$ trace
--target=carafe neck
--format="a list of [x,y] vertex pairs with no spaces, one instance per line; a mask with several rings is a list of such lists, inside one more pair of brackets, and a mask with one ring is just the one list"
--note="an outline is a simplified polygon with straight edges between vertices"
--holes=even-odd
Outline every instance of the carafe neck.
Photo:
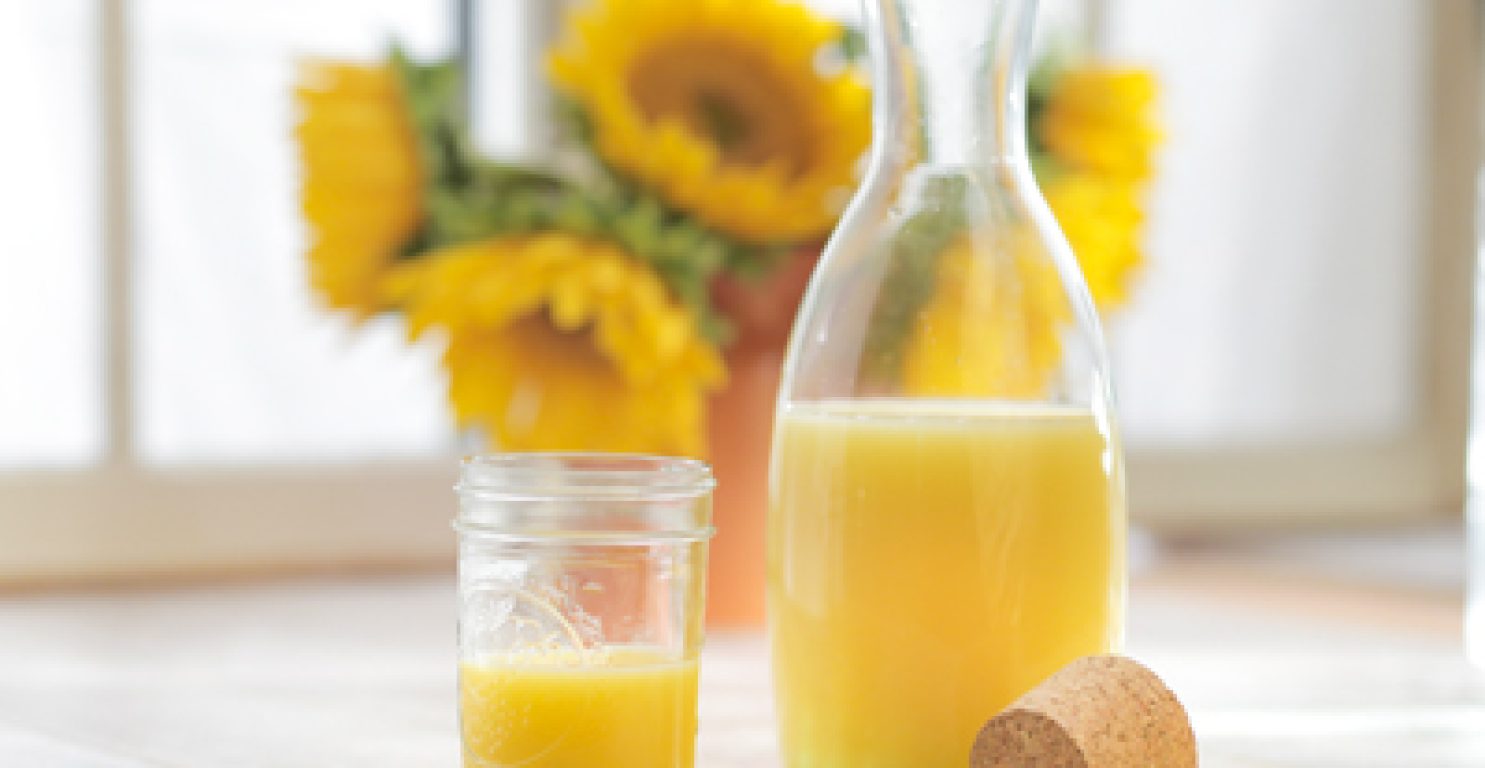
[[1027,163],[1025,86],[1037,0],[864,0],[869,22],[876,85],[875,124],[877,140],[873,166],[877,171],[903,170],[919,164],[969,170]]

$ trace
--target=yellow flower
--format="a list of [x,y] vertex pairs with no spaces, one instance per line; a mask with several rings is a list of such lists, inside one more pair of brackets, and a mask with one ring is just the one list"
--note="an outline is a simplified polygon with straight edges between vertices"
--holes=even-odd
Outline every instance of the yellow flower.
[[718,351],[699,334],[692,314],[671,297],[659,276],[614,245],[554,232],[521,237],[509,237],[448,247],[398,267],[387,280],[387,295],[404,306],[413,336],[436,327],[447,332],[449,343],[444,360],[450,379],[450,399],[460,425],[485,427],[498,448],[510,450],[605,450],[697,455],[703,453],[705,397],[722,384],[725,375]]
[[1157,88],[1153,74],[1142,70],[1091,66],[1071,68],[1059,74],[1049,94],[1047,103],[1034,129],[1041,144],[1064,166],[1073,170],[1132,180],[1143,180],[1151,175],[1153,151],[1160,138],[1151,114]]
[[785,0],[597,0],[570,18],[568,39],[552,56],[553,80],[592,120],[594,146],[605,161],[656,190],[672,204],[689,211],[717,229],[749,242],[800,240],[824,235],[831,229],[854,184],[854,166],[870,142],[869,92],[854,71],[823,74],[816,63],[822,49],[840,35],[839,26]]
[[1039,143],[1051,161],[1051,169],[1039,179],[1043,191],[1080,264],[1096,304],[1105,311],[1125,302],[1133,275],[1143,260],[1141,244],[1144,216],[1140,206],[1145,184],[1152,173],[1154,152],[1160,138],[1152,116],[1156,89],[1154,75],[1142,70],[1091,66],[1070,68],[1057,76],[1033,129]]
[[979,254],[968,237],[956,241],[940,257],[935,295],[918,314],[907,343],[903,366],[903,385],[906,392],[924,396],[1025,398],[1043,395],[1050,375],[1060,362],[1062,352],[1057,330],[1071,314],[1054,266],[1031,241],[1010,236],[1005,243],[987,244]]
[[1132,275],[1142,261],[1140,238],[1144,217],[1139,204],[1140,186],[1135,182],[1083,173],[1059,174],[1043,184],[1043,191],[1050,206],[1078,259],[1093,298],[1102,309],[1117,306],[1125,302]]
[[303,167],[302,209],[310,230],[309,265],[311,285],[327,305],[363,316],[385,308],[378,288],[385,272],[422,220],[421,192],[422,178],[416,142],[398,76],[389,66],[362,66],[333,63],[316,63],[304,66],[296,92],[303,118],[296,131]]

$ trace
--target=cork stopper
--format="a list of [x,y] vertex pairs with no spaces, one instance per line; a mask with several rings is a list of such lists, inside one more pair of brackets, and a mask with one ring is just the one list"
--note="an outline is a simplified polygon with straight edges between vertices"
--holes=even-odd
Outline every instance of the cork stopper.
[[1067,665],[988,722],[978,734],[971,755],[970,768],[1127,768],[1132,765],[1165,768],[1196,768],[1198,761],[1196,743],[1186,712],[1174,695],[1154,673],[1133,660],[1116,656],[1083,657]]

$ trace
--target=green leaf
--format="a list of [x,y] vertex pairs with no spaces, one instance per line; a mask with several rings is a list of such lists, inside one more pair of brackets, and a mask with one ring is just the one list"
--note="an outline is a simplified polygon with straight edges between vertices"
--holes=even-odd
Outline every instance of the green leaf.
[[868,44],[866,36],[860,28],[850,25],[843,25],[835,46],[844,60],[853,64],[864,61],[868,54]]

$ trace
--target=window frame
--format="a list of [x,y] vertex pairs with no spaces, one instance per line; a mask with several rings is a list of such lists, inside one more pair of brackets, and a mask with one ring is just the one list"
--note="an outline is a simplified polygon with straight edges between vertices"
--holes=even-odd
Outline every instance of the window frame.
[[131,199],[131,69],[128,0],[98,0],[97,43],[99,54],[101,240],[99,247],[102,278],[105,419],[104,452],[97,464],[81,469],[0,471],[0,549],[0,585],[23,585],[338,568],[445,565],[451,564],[454,458],[369,462],[341,465],[222,468],[153,468],[133,457],[133,275],[134,235]]
[[1423,523],[1457,519],[1463,511],[1465,450],[1469,404],[1471,318],[1476,254],[1475,217],[1482,132],[1482,6],[1470,0],[1448,0],[1427,4],[1431,79],[1428,159],[1424,174],[1426,195],[1423,242],[1417,243],[1419,269],[1424,270],[1422,306],[1425,312],[1419,358],[1420,399],[1414,422],[1392,434],[1375,440],[1217,450],[1129,450],[1129,492],[1133,520],[1154,531],[1174,535],[1205,534],[1320,527]]

